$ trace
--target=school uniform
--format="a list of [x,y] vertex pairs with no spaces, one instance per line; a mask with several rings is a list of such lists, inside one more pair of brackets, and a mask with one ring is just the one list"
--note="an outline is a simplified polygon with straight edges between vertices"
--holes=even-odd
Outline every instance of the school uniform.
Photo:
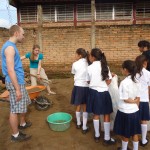
[[141,76],[140,74],[136,74],[138,75],[136,76],[138,80],[141,84],[140,97],[140,103],[139,107],[140,117],[141,120],[145,120],[149,121],[150,120],[150,116],[149,103],[149,91],[148,86],[150,86],[150,72],[144,68],[143,68],[141,72]]
[[[101,66],[101,62],[99,61],[95,61],[89,66],[88,66],[86,78],[87,81],[90,81],[89,88],[89,94],[87,104],[87,112],[92,113],[99,115],[109,114],[113,112],[112,103],[112,101],[110,95],[108,91],[108,86],[105,81],[102,80],[102,76],[101,73],[102,69]],[[109,72],[109,79],[113,78],[112,77],[110,71]]]
[[141,132],[140,120],[139,113],[139,109],[137,104],[134,104],[126,103],[124,100],[131,98],[132,99],[136,99],[134,98],[141,96],[139,95],[140,91],[140,84],[138,81],[134,82],[132,81],[131,76],[127,76],[120,84],[119,89],[119,94],[120,100],[118,104],[118,109],[117,114],[115,120],[114,127],[114,131],[115,133],[124,137],[128,138],[137,134],[140,134]]
[[87,99],[88,97],[88,93],[89,89],[88,84],[86,80],[86,73],[88,65],[87,60],[84,58],[82,58],[77,61],[73,63],[72,68],[72,69],[71,73],[74,74],[74,87],[72,91],[71,102],[71,104],[78,105],[82,104],[86,104]]

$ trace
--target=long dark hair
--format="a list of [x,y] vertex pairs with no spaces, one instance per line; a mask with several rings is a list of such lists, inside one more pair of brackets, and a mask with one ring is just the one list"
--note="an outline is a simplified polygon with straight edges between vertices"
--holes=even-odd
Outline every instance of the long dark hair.
[[91,56],[92,56],[97,60],[101,61],[101,65],[102,69],[101,73],[102,77],[102,80],[105,80],[109,78],[109,74],[108,76],[109,70],[107,64],[106,58],[103,52],[98,48],[93,48],[91,51]]
[[89,64],[90,64],[89,57],[89,52],[82,48],[78,48],[76,51],[76,52],[79,56],[80,54],[82,58],[86,58],[88,63]]
[[123,62],[122,67],[123,69],[127,69],[129,73],[130,76],[131,74],[131,78],[133,82],[136,82],[135,78],[137,71],[137,67],[135,62],[131,60],[127,60]]
[[146,57],[144,55],[140,55],[136,57],[135,62],[137,67],[137,71],[141,76],[141,70],[142,72],[144,62],[147,61]]

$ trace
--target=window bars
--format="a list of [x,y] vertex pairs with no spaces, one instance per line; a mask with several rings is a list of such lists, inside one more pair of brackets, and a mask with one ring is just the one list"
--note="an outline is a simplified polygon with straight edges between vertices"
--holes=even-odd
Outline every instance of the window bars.
[[21,23],[26,22],[37,22],[37,6],[22,6],[20,9],[20,21]]
[[[91,4],[77,4],[76,7],[76,12],[74,8],[76,6],[73,4],[52,5],[51,5],[50,4],[48,5],[42,5],[42,10],[43,10],[42,14],[43,22],[61,22],[74,21],[74,19],[78,21],[90,21],[91,19]],[[116,20],[131,20],[133,17],[133,3],[127,3],[123,2],[125,3],[96,3],[95,6],[96,6],[95,19],[97,21]],[[37,6],[22,6],[20,9],[20,22],[37,22]],[[150,19],[150,2],[146,1],[148,2],[140,2],[135,4],[136,12],[136,19]],[[76,13],[76,15],[73,14]],[[73,17],[76,16],[76,18]]]
[[44,5],[43,8],[43,21],[50,21],[54,22],[55,20],[55,22],[64,21],[73,21],[74,19],[74,12],[73,14],[74,9],[74,5]]

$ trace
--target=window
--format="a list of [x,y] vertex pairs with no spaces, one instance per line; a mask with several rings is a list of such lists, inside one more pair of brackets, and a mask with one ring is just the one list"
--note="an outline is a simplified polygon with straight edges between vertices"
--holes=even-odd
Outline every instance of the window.
[[78,4],[77,7],[77,21],[82,21],[91,20],[91,5],[89,4]]
[[123,19],[121,20],[128,19],[132,19],[132,15],[133,13],[132,12],[133,8],[133,4],[131,3],[125,3],[121,4],[115,4],[114,6],[114,10],[115,14],[114,15],[114,19],[116,20]]
[[150,2],[144,2],[140,3],[137,3],[136,8],[136,18],[139,19],[146,18],[150,18]]
[[74,19],[73,14],[74,6],[72,5],[59,5],[57,6],[56,7],[57,17],[57,21],[73,21]]
[[43,21],[55,21],[55,6],[44,5],[43,8]]
[[73,5],[49,5],[45,6],[44,4],[43,9],[43,21],[53,21],[57,22],[62,21],[73,21],[74,17],[73,12],[74,8]]
[[[74,16],[78,17],[75,19],[78,21],[91,21],[91,5],[90,3],[86,4],[88,3],[84,4],[77,4],[76,7],[76,15],[74,15],[74,4],[70,4],[50,5],[51,4],[46,5],[46,4],[42,6],[42,17],[44,22],[61,22],[74,21]],[[110,20],[131,20],[133,17],[133,3],[131,2],[119,2],[117,3],[96,3],[95,6],[96,7],[95,10],[96,10],[95,15],[96,21],[101,20],[105,21]],[[20,22],[37,22],[37,6],[24,6],[20,8]],[[136,18],[134,19],[146,19],[150,18],[150,2],[146,1],[147,2],[137,2],[136,5]]]
[[107,3],[103,4],[96,4],[96,20],[118,20],[131,19],[132,17],[132,5],[133,7],[132,3],[120,3],[112,4],[114,3],[110,4],[112,3],[105,4]]
[[23,6],[25,7],[21,7],[20,10],[20,22],[37,22],[37,7],[35,6]]
[[113,5],[111,4],[96,4],[96,20],[112,20],[113,16],[112,18],[113,13],[112,15],[113,9]]

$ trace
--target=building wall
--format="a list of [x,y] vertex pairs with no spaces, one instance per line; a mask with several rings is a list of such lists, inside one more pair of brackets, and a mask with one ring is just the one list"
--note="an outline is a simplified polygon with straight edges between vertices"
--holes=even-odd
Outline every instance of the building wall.
[[[71,68],[71,64],[73,63],[76,49],[82,47],[89,51],[91,47],[90,44],[91,36],[90,38],[91,30],[90,26],[70,27],[46,27],[42,28],[42,39],[44,59],[43,62],[43,67],[48,71],[52,73],[61,72],[70,72]],[[149,32],[150,28],[150,25],[127,25],[111,26],[96,26],[96,47],[101,48],[104,52],[111,67],[113,71],[119,66],[123,60],[128,59],[135,59],[136,56],[140,54],[138,50],[137,44],[139,40],[150,40],[150,36]],[[33,44],[37,43],[38,39],[38,35],[37,28],[31,28],[31,24],[29,29],[26,25],[25,32],[25,38],[24,43],[18,44],[18,48],[21,56],[27,52],[31,51]],[[0,29],[0,48],[2,45],[8,38],[8,31],[5,29]],[[24,69],[28,70],[29,62],[28,60],[23,60]]]

